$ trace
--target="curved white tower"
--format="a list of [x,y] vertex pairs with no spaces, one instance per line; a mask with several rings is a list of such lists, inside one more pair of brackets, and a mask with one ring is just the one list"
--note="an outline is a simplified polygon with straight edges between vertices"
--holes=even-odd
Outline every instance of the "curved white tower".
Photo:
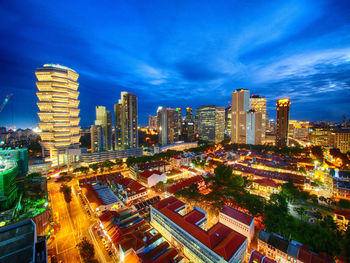
[[78,98],[79,94],[77,90],[79,85],[77,81],[79,74],[70,68],[54,64],[46,64],[42,67],[37,69],[35,73],[38,80],[36,83],[38,89],[37,96],[39,100],[37,104],[39,108],[38,116],[40,120],[38,124],[41,130],[40,134],[41,138],[41,144],[45,152],[49,154],[50,158],[53,163],[57,162],[57,164],[65,162],[65,155],[68,148],[78,148],[80,136],[79,102]]

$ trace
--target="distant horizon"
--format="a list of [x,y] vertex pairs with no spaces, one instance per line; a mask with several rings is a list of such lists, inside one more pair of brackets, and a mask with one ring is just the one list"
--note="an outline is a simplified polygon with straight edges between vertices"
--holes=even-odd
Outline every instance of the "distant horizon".
[[147,124],[149,115],[155,115],[158,106],[183,108],[211,104],[226,107],[231,99],[231,92],[240,88],[249,89],[250,93],[267,97],[267,113],[275,119],[277,98],[291,98],[290,119],[309,120],[341,121],[350,111],[350,2],[343,0],[336,2],[330,0],[242,1],[199,2],[195,1],[122,1],[105,3],[80,1],[69,2],[64,0],[54,3],[31,0],[23,1],[14,0],[4,2],[0,9],[3,22],[0,27],[0,54],[0,104],[7,94],[14,94],[0,115],[0,126],[32,127],[38,125],[35,70],[47,63],[60,64],[76,70],[79,75],[80,107],[81,126],[91,125],[95,118],[95,106],[103,105],[113,113],[113,105],[119,101],[121,91],[129,91],[138,97],[139,124],[143,126]]

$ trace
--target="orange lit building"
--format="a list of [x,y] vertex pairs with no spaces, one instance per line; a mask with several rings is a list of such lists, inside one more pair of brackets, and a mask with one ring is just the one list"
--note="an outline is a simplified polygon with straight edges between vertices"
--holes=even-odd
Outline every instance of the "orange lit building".
[[37,103],[39,110],[38,115],[40,120],[38,124],[40,128],[41,145],[45,156],[49,156],[51,161],[55,164],[66,163],[67,148],[78,148],[80,136],[79,115],[79,102],[78,98],[79,94],[77,90],[79,85],[77,81],[79,74],[73,70],[67,67],[54,64],[46,64],[42,67],[37,69],[35,73],[38,80],[36,83],[38,89],[37,96],[39,100]]

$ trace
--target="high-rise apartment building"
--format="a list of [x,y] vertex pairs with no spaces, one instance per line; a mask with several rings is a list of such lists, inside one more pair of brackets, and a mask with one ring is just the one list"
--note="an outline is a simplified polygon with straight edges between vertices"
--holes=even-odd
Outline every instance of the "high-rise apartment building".
[[227,136],[231,138],[231,127],[232,123],[231,116],[232,116],[231,111],[231,105],[227,107],[226,106],[225,113],[225,132],[227,135]]
[[340,130],[336,130],[334,133],[334,147],[339,149],[342,153],[346,153],[350,151],[350,130],[348,129],[344,129]]
[[[255,140],[255,144],[263,144],[265,140],[266,128],[266,116],[267,118],[266,109],[266,99],[265,97],[261,97],[258,95],[253,95],[250,99],[251,108],[255,111],[256,114],[261,115],[256,118],[257,124],[256,122]],[[261,121],[260,119],[261,116]]]
[[158,130],[157,125],[157,116],[155,116],[149,115],[149,125],[148,129],[151,131],[156,131]]
[[175,111],[175,117],[174,115],[175,121],[174,119],[176,127],[175,130],[175,141],[179,141],[181,137],[182,127],[182,109],[180,108],[176,108]]
[[223,141],[225,138],[225,108],[223,107],[216,107],[215,118],[215,143],[219,143]]
[[168,143],[168,138],[167,114],[167,108],[163,107],[159,107],[157,110],[157,117],[158,135],[158,140],[159,144],[163,145],[167,145]]
[[112,139],[112,120],[111,116],[110,111],[106,110],[106,107],[102,106],[97,106],[96,109],[96,118],[94,127],[91,127],[91,140],[92,150],[93,152],[100,151],[108,151],[113,150]]
[[243,89],[238,89],[232,93],[232,97],[231,118],[232,122],[231,127],[231,143],[246,144],[246,125],[247,121],[246,118],[246,114],[250,108],[250,94],[249,90]]
[[177,118],[178,114],[176,110],[172,108],[159,107],[157,111],[157,121],[159,129],[158,133],[159,141],[160,144],[163,145],[171,144],[179,140],[178,135],[179,134],[178,129],[178,123]]
[[134,94],[127,92],[121,92],[121,99],[119,99],[118,104],[114,104],[115,124],[116,124],[115,131],[115,143],[116,149],[123,149],[138,148],[139,143],[138,134],[138,121],[137,102],[137,98]]
[[104,151],[103,144],[104,146],[104,134],[102,126],[98,125],[91,125],[90,131],[91,141],[91,151],[94,152],[100,152]]
[[36,83],[38,89],[37,96],[39,100],[37,104],[39,108],[38,116],[40,120],[38,124],[41,130],[40,134],[44,157],[48,154],[53,164],[66,163],[66,156],[68,148],[79,148],[80,130],[79,121],[80,123],[79,112],[79,99],[78,101],[79,92],[77,91],[79,84],[77,80],[79,76],[77,72],[67,67],[54,64],[46,64],[42,67],[37,69],[35,73],[38,80]]
[[279,99],[277,102],[277,118],[276,139],[276,145],[279,146],[287,146],[288,144],[288,137],[289,121],[290,101],[287,97],[283,99]]

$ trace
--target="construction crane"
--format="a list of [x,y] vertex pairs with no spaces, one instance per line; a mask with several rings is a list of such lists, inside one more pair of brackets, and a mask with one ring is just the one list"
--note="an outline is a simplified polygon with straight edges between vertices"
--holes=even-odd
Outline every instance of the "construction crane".
[[1,105],[0,106],[0,114],[8,102],[9,100],[13,95],[12,93],[7,95],[6,95],[5,99]]

